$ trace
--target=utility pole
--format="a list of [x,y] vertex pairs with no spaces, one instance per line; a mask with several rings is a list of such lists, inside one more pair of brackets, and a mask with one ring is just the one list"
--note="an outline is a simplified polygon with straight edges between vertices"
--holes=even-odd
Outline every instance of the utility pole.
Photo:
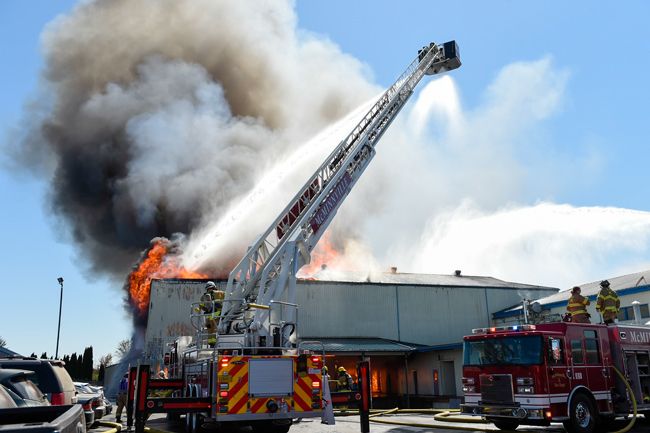
[[60,285],[60,304],[58,322],[57,339],[56,348],[55,359],[58,359],[59,342],[60,332],[61,318],[62,306],[63,288],[63,284],[64,280],[63,277],[58,277],[57,280]]

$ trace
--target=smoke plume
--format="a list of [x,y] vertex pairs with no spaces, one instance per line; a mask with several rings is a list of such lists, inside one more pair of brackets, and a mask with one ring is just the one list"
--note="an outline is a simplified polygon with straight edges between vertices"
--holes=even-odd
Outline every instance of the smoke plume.
[[[71,237],[93,270],[122,276],[153,237],[187,234],[181,265],[221,277],[284,206],[323,157],[348,131],[379,89],[370,83],[364,66],[328,41],[298,30],[291,1],[137,0],[96,0],[82,2],[69,14],[54,21],[42,35],[45,60],[40,98],[25,115],[27,129],[12,151],[19,163],[51,181],[50,204],[54,213],[69,225]],[[396,266],[402,271],[449,273],[455,269],[524,282],[567,286],[649,264],[638,258],[648,253],[650,215],[619,209],[551,204],[565,190],[576,192],[594,185],[589,181],[602,172],[598,150],[582,149],[566,154],[547,139],[548,121],[562,111],[569,72],[555,66],[549,56],[504,66],[475,107],[463,107],[455,82],[447,76],[424,85],[415,102],[395,121],[378,146],[378,155],[340,210],[330,229],[330,241],[346,258],[339,261],[369,268]],[[396,76],[404,65],[395,65]]]
[[68,224],[72,238],[93,270],[122,276],[154,236],[169,236],[178,232],[188,234],[212,217],[225,211],[231,202],[249,191],[269,166],[324,126],[344,115],[376,91],[365,78],[363,65],[327,41],[296,32],[296,18],[290,1],[222,2],[210,0],[98,0],[81,2],[70,14],[58,18],[48,26],[42,38],[45,61],[40,100],[25,116],[28,126],[17,148],[12,149],[18,161],[40,176],[51,180],[50,202],[53,212]]

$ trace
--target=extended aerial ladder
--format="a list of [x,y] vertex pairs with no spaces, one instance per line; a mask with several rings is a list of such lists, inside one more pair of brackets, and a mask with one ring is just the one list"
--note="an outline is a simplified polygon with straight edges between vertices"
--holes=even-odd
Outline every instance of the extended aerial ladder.
[[405,104],[424,75],[434,75],[457,68],[461,65],[456,42],[451,41],[440,45],[432,43],[419,51],[418,56],[390,88],[384,92],[363,118],[329,155],[270,226],[256,241],[229,275],[224,304],[218,328],[219,347],[292,347],[290,336],[295,330],[296,318],[295,294],[296,274],[302,266],[309,263],[311,253],[346,197],[368,166],[375,154],[375,146]]
[[[418,56],[390,88],[384,92],[356,126],[334,149],[265,232],[255,242],[229,276],[218,326],[217,343],[204,345],[200,331],[195,347],[184,351],[179,365],[180,377],[169,379],[152,379],[148,365],[141,365],[131,371],[129,378],[129,426],[134,420],[137,433],[142,433],[148,413],[165,412],[172,416],[184,413],[187,433],[194,433],[204,423],[249,425],[256,432],[287,433],[293,419],[321,416],[324,354],[302,350],[295,337],[297,333],[296,276],[302,266],[309,263],[312,251],[350,191],[375,155],[375,146],[405,104],[424,75],[433,75],[458,68],[460,61],[455,40],[439,45],[432,43],[419,51]],[[149,393],[153,390],[175,392],[172,397],[155,397]]]

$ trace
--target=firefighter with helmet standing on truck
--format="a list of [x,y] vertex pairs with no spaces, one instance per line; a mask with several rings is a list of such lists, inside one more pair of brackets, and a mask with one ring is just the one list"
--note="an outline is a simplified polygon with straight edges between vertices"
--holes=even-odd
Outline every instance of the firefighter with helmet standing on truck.
[[581,290],[579,286],[574,286],[571,291],[572,295],[569,299],[567,306],[567,312],[570,316],[571,322],[578,323],[590,323],[589,316],[586,307],[591,304],[588,298],[584,297],[580,294]]
[[610,288],[610,284],[608,280],[603,280],[600,284],[601,289],[598,295],[596,308],[601,314],[605,324],[610,324],[615,322],[613,321],[617,318],[620,308],[620,300],[616,292]]
[[205,286],[205,293],[201,296],[199,307],[196,309],[205,316],[204,326],[208,336],[208,345],[213,348],[216,344],[216,335],[217,321],[220,315],[225,295],[223,291],[217,289],[216,285],[213,281],[208,281]]

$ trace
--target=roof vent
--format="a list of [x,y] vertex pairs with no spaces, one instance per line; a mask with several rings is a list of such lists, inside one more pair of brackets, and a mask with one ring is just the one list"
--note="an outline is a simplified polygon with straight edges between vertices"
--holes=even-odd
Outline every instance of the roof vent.
[[390,268],[391,274],[396,274],[397,272],[397,267],[394,266]]
[[321,270],[325,270],[327,269],[327,265],[328,264],[324,263],[322,264],[321,265]]
[[461,270],[455,270],[455,276],[457,277],[461,277]]

